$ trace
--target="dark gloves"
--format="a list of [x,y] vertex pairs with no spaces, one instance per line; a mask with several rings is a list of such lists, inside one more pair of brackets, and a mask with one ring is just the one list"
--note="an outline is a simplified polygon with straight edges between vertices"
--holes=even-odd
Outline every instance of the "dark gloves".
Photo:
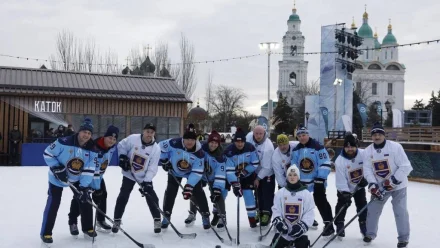
[[222,196],[222,192],[221,189],[215,188],[213,188],[211,196],[210,195],[211,201],[212,203],[216,203],[220,200]]
[[184,187],[184,189],[182,193],[183,194],[183,198],[186,200],[190,199],[192,195],[193,190],[193,186],[189,185],[191,184],[186,184]]
[[244,178],[250,173],[246,170],[245,169],[241,170],[237,170],[236,172],[236,176],[239,178]]
[[160,163],[164,171],[165,170],[167,173],[171,168],[172,170],[172,165],[170,161],[167,159],[162,159],[161,158]]
[[121,167],[121,169],[125,171],[129,171],[131,166],[130,165],[130,160],[127,155],[121,154],[119,157],[119,167]]
[[391,176],[391,178],[387,179],[383,182],[383,186],[386,191],[391,191],[395,188],[400,184],[401,184],[401,182],[397,180],[394,176]]
[[375,197],[379,200],[383,200],[384,196],[383,195],[380,191],[379,189],[379,185],[375,183],[370,183],[368,187],[369,192]]
[[279,233],[283,234],[287,234],[288,232],[288,227],[284,220],[280,217],[279,216],[275,218],[274,218],[272,222],[275,227],[278,231]]
[[242,197],[243,195],[243,194],[240,183],[238,182],[231,182],[231,187],[232,185],[234,195],[237,197]]
[[320,178],[315,178],[314,181],[314,192],[317,193],[325,193],[325,181],[327,180]]
[[77,198],[79,199],[81,203],[87,203],[85,202],[91,201],[90,192],[91,194],[92,190],[90,187],[81,187],[81,185],[78,189],[79,193],[77,194]]
[[358,184],[359,189],[360,188],[364,188],[364,187],[368,186],[368,184],[367,180],[363,177],[359,183]]
[[68,181],[68,177],[66,169],[67,168],[63,165],[58,165],[60,166],[50,167],[50,169],[56,178],[60,181],[64,183],[67,183]]
[[352,198],[352,194],[349,192],[344,191],[339,194],[341,194],[343,199],[345,203],[345,204],[350,205],[352,201],[351,198]]
[[94,198],[98,198],[102,196],[104,192],[102,189],[98,189],[100,190],[95,190],[92,195]]
[[299,221],[296,225],[295,223],[291,228],[291,232],[290,230],[289,236],[293,237],[294,238],[298,238],[300,237],[308,231],[308,227],[303,221]]
[[151,194],[149,195],[153,194],[153,190],[154,191],[152,182],[143,182],[140,187],[139,190],[142,196],[144,196],[144,194]]

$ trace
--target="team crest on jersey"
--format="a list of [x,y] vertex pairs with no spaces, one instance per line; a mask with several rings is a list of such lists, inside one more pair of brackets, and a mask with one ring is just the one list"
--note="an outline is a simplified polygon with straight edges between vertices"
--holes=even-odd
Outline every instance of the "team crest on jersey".
[[241,174],[241,172],[245,169],[248,164],[249,163],[245,162],[243,163],[242,163],[238,165],[237,164],[236,170],[236,174]]
[[135,153],[134,152],[132,163],[132,167],[135,173],[143,170],[145,166],[145,163],[146,161],[148,159],[139,154]]
[[382,160],[378,161],[373,161],[373,165],[375,172],[375,173],[377,176],[385,179],[386,178],[391,174],[391,170],[389,165],[388,160]]
[[108,160],[106,160],[101,164],[100,169],[100,173],[104,173],[106,170],[108,166]]
[[303,158],[300,163],[300,168],[303,173],[308,174],[312,173],[314,169],[314,164],[312,160],[308,158]]
[[301,205],[296,203],[285,203],[285,218],[291,223],[289,224],[294,224],[300,220],[301,212]]
[[357,168],[359,169],[355,169],[351,171],[349,171],[350,181],[353,184],[357,184],[362,180],[363,176],[363,169],[361,168]]
[[184,171],[192,170],[191,169],[191,165],[186,160],[182,159],[183,160],[179,160],[177,163],[177,166],[179,170]]
[[84,166],[84,161],[82,159],[78,158],[73,158],[67,162],[67,167],[69,172],[74,175],[79,175],[81,172]]

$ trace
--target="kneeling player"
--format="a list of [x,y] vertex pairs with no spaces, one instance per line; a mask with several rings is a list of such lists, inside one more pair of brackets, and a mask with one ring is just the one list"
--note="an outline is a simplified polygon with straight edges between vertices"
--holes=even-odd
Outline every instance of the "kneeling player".
[[310,242],[306,234],[309,227],[314,223],[314,211],[315,205],[314,200],[310,192],[307,190],[307,186],[305,186],[300,183],[300,172],[296,165],[291,165],[287,171],[287,180],[285,187],[276,192],[272,209],[274,219],[272,222],[278,231],[275,235],[271,243],[271,247],[278,248],[288,247],[293,245],[297,248],[308,248]]
[[[357,143],[355,138],[351,133],[345,137],[344,144],[344,148],[342,152],[335,162],[336,172],[336,186],[338,191],[337,194],[338,200],[335,211],[336,214],[343,208],[342,212],[336,217],[335,222],[338,234],[340,240],[345,236],[345,231],[339,232],[344,226],[346,211],[351,204],[352,200],[351,199],[353,196],[358,213],[367,203],[365,187],[368,185],[367,181],[363,177],[363,150],[357,148]],[[365,209],[359,216],[359,224],[361,235],[366,236],[366,220],[367,212]]]

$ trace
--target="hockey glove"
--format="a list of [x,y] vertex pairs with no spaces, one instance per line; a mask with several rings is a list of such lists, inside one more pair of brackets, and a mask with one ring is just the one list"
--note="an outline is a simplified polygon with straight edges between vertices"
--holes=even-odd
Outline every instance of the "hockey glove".
[[161,158],[160,163],[164,171],[165,170],[167,173],[171,168],[172,170],[172,165],[170,161],[167,159],[162,159]]
[[359,183],[358,182],[358,187],[360,188],[364,188],[369,185],[368,184],[367,180],[363,177]]
[[299,222],[291,227],[291,232],[290,230],[289,236],[293,237],[294,238],[298,238],[300,237],[308,231],[308,227],[303,221],[299,221]]
[[148,194],[153,195],[153,191],[154,191],[152,182],[144,182],[141,185],[141,187],[139,189],[140,192],[143,198],[144,194]]
[[207,175],[211,175],[212,173],[212,169],[208,162],[209,161],[205,161],[204,166],[204,171]]
[[387,179],[383,182],[383,186],[386,191],[391,191],[396,188],[400,183],[401,185],[401,181],[399,181],[393,176],[390,177],[392,178]]
[[351,197],[352,199],[352,194],[349,192],[344,191],[340,193],[342,197],[343,200],[348,207],[352,202]]
[[67,183],[68,179],[67,170],[66,172],[66,167],[63,165],[58,165],[60,166],[50,167],[50,169],[56,178],[60,181],[64,183]]
[[82,187],[80,186],[78,190],[79,190],[79,194],[77,196],[81,203],[85,203],[89,200],[91,200],[90,194],[92,191],[92,189],[88,187]]
[[240,183],[238,182],[232,182],[231,185],[233,189],[233,192],[236,197],[242,197],[243,195],[243,194]]
[[92,195],[94,199],[95,198],[99,198],[102,197],[102,196],[104,192],[102,189],[98,189],[100,190],[95,190]]
[[379,189],[379,185],[375,183],[370,183],[368,187],[369,192],[375,197],[379,200],[381,200],[382,201],[384,197],[382,193],[381,193]]
[[272,222],[275,227],[278,231],[279,233],[283,234],[287,234],[288,232],[288,227],[284,220],[280,219],[282,218],[278,216],[279,217],[274,218],[274,220]]
[[314,193],[321,194],[325,194],[325,181],[327,180],[320,178],[315,178],[314,181]]
[[129,171],[130,169],[130,160],[127,155],[121,154],[119,157],[119,168],[120,166],[123,171]]
[[193,191],[193,186],[189,185],[191,184],[186,184],[182,193],[183,194],[183,198],[186,200],[190,199],[192,195]]
[[215,188],[213,188],[211,196],[210,195],[211,202],[215,204],[216,203],[220,200],[222,196],[222,192],[221,189]]

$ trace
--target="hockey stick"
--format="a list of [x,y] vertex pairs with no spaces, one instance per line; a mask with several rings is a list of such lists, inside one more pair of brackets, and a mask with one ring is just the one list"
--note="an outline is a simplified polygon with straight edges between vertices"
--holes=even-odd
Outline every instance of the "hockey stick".
[[237,196],[237,230],[236,245],[239,246],[240,242],[239,242],[240,226],[240,198],[241,197]]
[[[94,223],[93,229],[96,233],[97,216],[97,210],[95,210],[95,214]],[[92,247],[93,247],[95,240],[95,234],[92,239]],[[99,204],[100,203],[96,204],[99,205]]]
[[323,248],[327,247],[336,237],[346,229],[346,227],[350,225],[362,212],[366,210],[369,205],[374,201],[376,200],[376,198],[372,198],[370,202],[363,207],[346,225],[335,235],[321,248]]
[[260,236],[262,236],[262,230],[261,221],[262,223],[261,216],[260,204],[259,199],[259,190],[257,187],[255,190],[256,195],[255,193],[255,195],[256,203],[258,211],[258,218],[260,222],[259,227]]
[[259,236],[258,240],[261,242],[270,232],[274,225],[273,223],[272,223],[268,231],[264,234],[260,236]]
[[[132,241],[139,247],[144,248],[154,248],[156,247],[152,244],[143,244],[137,241],[133,238],[120,227],[118,225],[119,230],[123,233]],[[103,211],[98,208],[98,206],[89,199],[87,199],[87,202],[93,206],[100,214],[105,215],[103,216],[113,224],[115,224],[114,220],[112,219],[108,216]],[[72,183],[68,182],[67,181],[68,186],[77,194],[81,194],[79,191]]]
[[[166,219],[172,228],[179,237],[183,239],[195,239],[197,235],[196,233],[187,234],[183,234],[177,230],[177,229],[172,223],[169,218],[167,218],[165,213],[154,201],[151,195],[142,190],[141,191],[143,195],[143,196],[147,197],[153,202],[155,206],[161,214],[164,219]],[[130,171],[134,179],[141,189],[143,189],[142,188],[141,184],[137,181],[132,172]]]
[[[212,226],[210,225],[211,228],[218,239],[223,243],[229,246],[233,245],[231,240],[224,240]],[[184,192],[184,189],[180,182],[179,181],[176,177],[175,175],[174,175],[170,172],[168,172],[174,179],[179,186]],[[202,212],[197,204],[195,203],[190,199],[189,199],[194,205],[199,213],[203,213]]]

